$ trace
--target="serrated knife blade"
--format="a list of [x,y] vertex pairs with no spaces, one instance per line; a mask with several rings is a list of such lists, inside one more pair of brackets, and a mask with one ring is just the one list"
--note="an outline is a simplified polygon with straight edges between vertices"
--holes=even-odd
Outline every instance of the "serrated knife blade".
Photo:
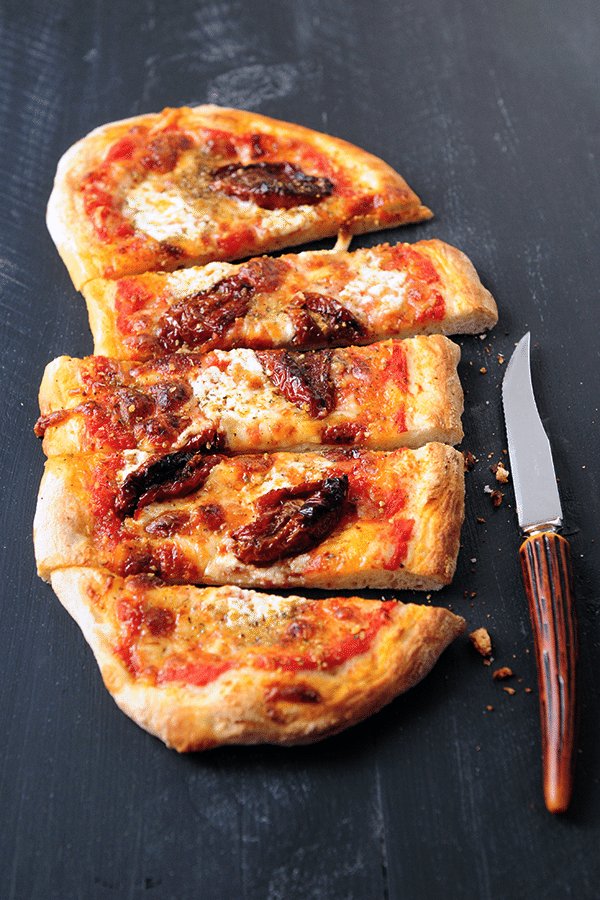
[[507,367],[502,388],[502,398],[507,432],[509,456],[519,523],[526,537],[520,548],[520,559],[533,630],[539,686],[543,757],[544,793],[547,808],[554,813],[564,812],[568,807],[572,791],[576,751],[579,696],[579,660],[570,550],[568,543],[556,530],[562,525],[562,511],[550,445],[538,412],[532,385],[530,363],[530,334],[526,333],[518,344]]

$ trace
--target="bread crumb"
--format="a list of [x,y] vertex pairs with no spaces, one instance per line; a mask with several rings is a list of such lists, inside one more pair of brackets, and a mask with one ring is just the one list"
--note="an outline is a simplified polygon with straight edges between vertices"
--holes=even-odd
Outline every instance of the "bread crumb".
[[472,453],[466,450],[462,452],[464,461],[465,471],[472,471],[474,468],[476,460]]
[[470,634],[469,637],[476,650],[484,657],[489,657],[492,652],[492,645],[490,636],[488,632],[485,628],[481,627]]
[[508,693],[508,694],[513,695],[515,694],[515,689],[510,687],[505,687],[502,689]]
[[497,464],[490,467],[496,478],[497,482],[504,484],[508,482],[509,478],[509,471],[503,466],[502,462],[498,462]]
[[493,678],[496,680],[503,680],[513,676],[513,672],[510,668],[505,666],[498,669],[493,673]]
[[487,705],[487,707],[486,707],[488,711],[493,711],[493,706],[491,705]]
[[497,508],[502,504],[503,494],[498,490],[493,490],[490,495],[492,501],[493,507]]

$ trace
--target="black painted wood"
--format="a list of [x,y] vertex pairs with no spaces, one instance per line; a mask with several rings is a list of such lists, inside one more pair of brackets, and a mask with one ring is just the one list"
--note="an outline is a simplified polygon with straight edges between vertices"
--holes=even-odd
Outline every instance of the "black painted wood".
[[[1,486],[0,723],[0,896],[12,900],[152,897],[179,900],[428,900],[431,896],[496,900],[600,897],[599,564],[594,542],[598,531],[598,324],[600,17],[596,0],[467,0],[415,2],[392,0],[211,0],[141,0],[137,3],[66,0],[6,0],[0,7],[0,128],[3,201],[0,205]],[[84,355],[92,350],[85,310],[45,230],[44,211],[59,155],[95,125],[142,112],[207,101],[247,108],[322,129],[361,145],[396,166],[437,215],[432,221],[384,235],[392,241],[439,237],[465,250],[498,300],[502,320],[488,338],[459,338],[463,354],[460,370],[466,393],[464,446],[479,460],[468,481],[467,514],[454,584],[431,599],[466,616],[469,630],[484,625],[494,638],[494,664],[485,667],[465,637],[451,646],[426,680],[363,725],[311,748],[231,748],[183,758],[170,751],[121,715],[102,686],[95,663],[78,630],[35,573],[30,529],[44,457],[32,431],[43,365],[59,354]],[[518,557],[519,536],[510,485],[496,510],[484,487],[496,486],[489,468],[505,449],[499,390],[506,358],[527,328],[532,332],[533,385],[555,454],[573,562],[581,644],[582,705],[578,761],[571,809],[561,818],[546,813],[542,792],[540,727],[533,644]],[[502,664],[515,671],[510,682],[494,682],[491,672]],[[375,244],[383,235],[358,238],[355,246]]]

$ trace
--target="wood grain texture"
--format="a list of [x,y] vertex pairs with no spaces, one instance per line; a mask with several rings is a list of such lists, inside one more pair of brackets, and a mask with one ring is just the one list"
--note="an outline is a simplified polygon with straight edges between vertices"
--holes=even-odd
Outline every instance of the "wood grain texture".
[[526,592],[533,629],[539,685],[542,737],[544,793],[547,808],[550,812],[561,813],[567,810],[572,793],[577,747],[579,688],[579,658],[577,625],[572,584],[573,578],[569,543],[561,536],[550,531],[531,535],[521,546],[520,554]]

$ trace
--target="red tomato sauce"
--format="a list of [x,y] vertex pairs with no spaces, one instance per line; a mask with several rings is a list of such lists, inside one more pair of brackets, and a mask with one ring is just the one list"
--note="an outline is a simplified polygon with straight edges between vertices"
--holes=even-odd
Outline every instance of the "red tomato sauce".
[[175,664],[167,664],[160,669],[156,679],[158,684],[164,684],[175,681],[180,681],[198,686],[204,686],[235,666],[235,660],[226,661],[197,661],[179,665]]
[[417,324],[423,324],[433,321],[439,321],[443,319],[445,312],[445,301],[437,286],[440,282],[440,277],[430,259],[409,245],[401,244],[389,249],[386,260],[380,265],[383,270],[408,269],[408,302],[413,311],[413,321]]
[[393,571],[399,568],[406,557],[408,550],[408,546],[412,533],[415,524],[414,519],[397,519],[392,524],[392,537],[394,549],[392,555],[387,561],[383,563],[383,568],[387,570]]
[[368,650],[379,630],[389,621],[391,611],[396,605],[394,601],[385,601],[377,606],[372,614],[363,619],[360,630],[356,634],[348,635],[312,652],[302,653],[292,651],[282,652],[275,647],[268,653],[262,653],[253,661],[256,667],[262,669],[280,669],[287,672],[296,672],[304,670],[330,670],[338,667],[353,657],[364,653]]
[[[223,660],[198,650],[192,651],[193,658],[186,662],[169,660],[157,671],[152,672],[144,667],[137,645],[142,630],[148,627],[148,612],[144,613],[140,602],[132,602],[124,598],[117,605],[117,617],[122,629],[122,636],[114,649],[132,675],[144,675],[153,677],[158,685],[178,681],[202,687],[209,684],[225,672],[243,665],[249,665],[262,670],[293,672],[322,670],[327,671],[333,670],[354,657],[367,652],[380,629],[387,624],[396,605],[395,601],[387,601],[374,605],[374,611],[356,623],[361,628],[354,634],[346,634],[321,648],[316,642],[316,649],[307,653],[290,650],[282,650],[281,645],[256,653],[243,651]],[[331,604],[331,610],[335,616],[336,605],[334,600]],[[340,605],[348,602],[341,600]]]
[[119,333],[126,335],[134,332],[134,314],[144,307],[152,298],[152,293],[137,281],[129,278],[123,278],[118,281],[115,297],[116,322]]

